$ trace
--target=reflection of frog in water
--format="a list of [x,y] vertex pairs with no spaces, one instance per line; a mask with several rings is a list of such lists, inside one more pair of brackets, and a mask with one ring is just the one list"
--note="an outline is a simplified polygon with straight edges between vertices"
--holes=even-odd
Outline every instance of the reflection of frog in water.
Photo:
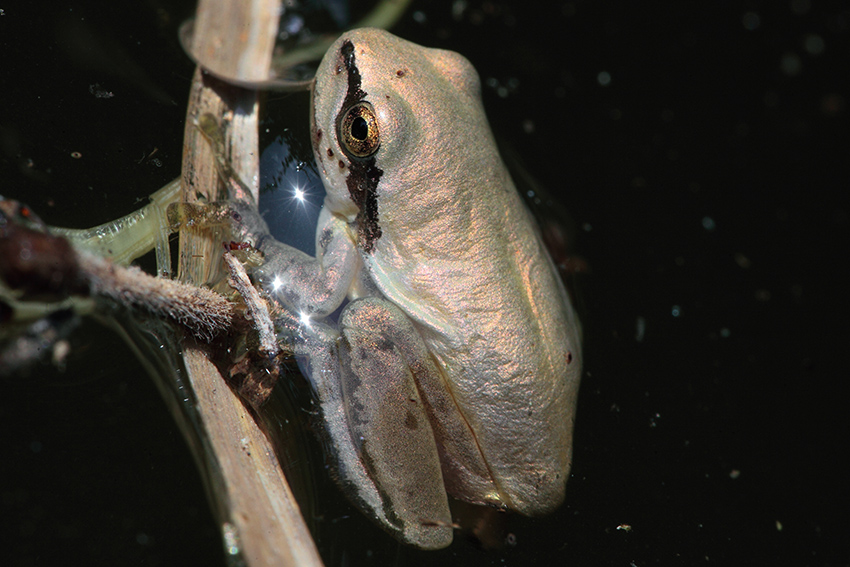
[[[551,511],[561,503],[570,466],[573,417],[581,366],[579,326],[564,289],[497,151],[480,102],[478,76],[468,62],[456,53],[422,48],[378,30],[366,29],[346,33],[332,46],[318,70],[313,101],[313,144],[327,192],[316,233],[316,258],[272,240],[257,213],[248,206],[239,212],[233,237],[247,241],[264,254],[264,264],[253,271],[254,279],[286,311],[279,321],[317,395],[341,484],[353,500],[399,539],[426,548],[442,548],[452,541],[452,522],[446,496],[534,515]],[[336,325],[323,321],[348,299]]]

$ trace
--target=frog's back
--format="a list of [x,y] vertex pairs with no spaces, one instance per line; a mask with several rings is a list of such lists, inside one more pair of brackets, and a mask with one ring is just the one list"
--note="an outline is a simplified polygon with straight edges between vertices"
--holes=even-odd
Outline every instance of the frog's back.
[[[371,264],[382,292],[405,309],[416,324],[443,375],[450,393],[472,432],[494,487],[483,500],[502,503],[513,509],[530,514],[546,512],[561,503],[570,464],[572,430],[581,364],[578,322],[563,287],[527,213],[509,180],[506,187],[475,187],[475,193],[490,192],[495,198],[471,205],[454,218],[434,220],[439,227],[425,228],[421,238],[430,253],[401,265],[381,266],[380,246]],[[480,485],[479,478],[460,479],[454,495],[465,498],[466,486]],[[380,275],[394,272],[392,282]]]

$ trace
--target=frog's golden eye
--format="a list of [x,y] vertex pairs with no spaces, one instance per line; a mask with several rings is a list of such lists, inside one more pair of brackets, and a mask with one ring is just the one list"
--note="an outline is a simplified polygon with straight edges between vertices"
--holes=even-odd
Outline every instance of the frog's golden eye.
[[367,102],[359,102],[350,108],[341,119],[338,130],[338,138],[343,149],[352,157],[361,159],[370,157],[376,153],[380,146],[380,136],[377,119],[371,105]]

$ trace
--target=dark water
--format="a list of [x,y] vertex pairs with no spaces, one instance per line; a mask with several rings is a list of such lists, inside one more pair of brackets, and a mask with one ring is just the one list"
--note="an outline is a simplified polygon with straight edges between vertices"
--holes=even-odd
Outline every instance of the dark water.
[[[395,31],[416,42],[458,50],[474,61],[484,81],[487,110],[495,129],[518,149],[526,164],[569,210],[579,228],[576,246],[593,271],[579,280],[586,369],[579,402],[573,471],[564,508],[548,519],[508,519],[516,544],[501,553],[483,552],[461,539],[447,551],[424,554],[400,548],[339,501],[321,521],[321,548],[328,564],[465,564],[684,565],[849,565],[846,473],[840,463],[849,445],[844,390],[850,324],[841,268],[848,250],[848,84],[850,12],[836,3],[796,1],[691,7],[691,3],[561,2],[539,7],[527,2],[468,2],[464,15],[453,19],[451,2],[420,2]],[[0,538],[4,565],[222,565],[218,533],[186,447],[152,384],[121,342],[91,323],[76,335],[64,373],[44,365],[4,383],[0,406]],[[28,201],[50,224],[89,226],[131,211],[152,191],[179,174],[185,101],[192,69],[176,43],[176,26],[193,9],[189,4],[71,2],[43,7],[1,6],[0,193]]]

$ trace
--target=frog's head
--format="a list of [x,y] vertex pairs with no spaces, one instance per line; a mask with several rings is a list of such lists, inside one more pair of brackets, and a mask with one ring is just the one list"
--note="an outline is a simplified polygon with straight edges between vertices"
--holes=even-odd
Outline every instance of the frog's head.
[[402,218],[407,222],[418,215],[433,215],[440,206],[454,196],[446,188],[462,186],[464,179],[477,173],[456,165],[457,157],[492,139],[485,120],[483,127],[474,117],[481,116],[479,77],[467,59],[453,52],[424,48],[396,37],[382,30],[366,28],[345,33],[329,49],[318,69],[313,95],[312,134],[314,151],[327,192],[325,206],[335,213],[357,221],[361,248],[370,253],[382,234],[382,226]]

